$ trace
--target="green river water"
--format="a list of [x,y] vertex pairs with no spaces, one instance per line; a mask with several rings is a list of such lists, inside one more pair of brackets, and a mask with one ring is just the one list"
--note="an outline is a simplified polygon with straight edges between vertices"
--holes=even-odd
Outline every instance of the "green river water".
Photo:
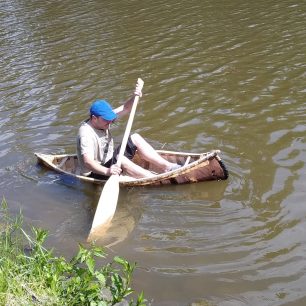
[[[198,153],[220,148],[222,158],[230,173],[228,181],[201,183],[192,185],[126,189],[121,190],[116,214],[109,232],[99,243],[107,246],[107,252],[112,256],[119,254],[139,264],[134,277],[134,289],[144,292],[151,305],[198,305],[205,300],[219,306],[270,305],[306,306],[306,141],[306,2],[301,0],[217,1],[202,0],[162,1],[108,1],[100,0],[76,1],[0,0],[0,195],[5,197],[13,214],[22,209],[26,222],[48,229],[51,234],[47,244],[61,254],[71,256],[81,243],[85,244],[101,189],[60,176],[37,165],[33,152],[54,153],[75,153],[75,138],[79,124],[86,118],[90,104],[95,98],[104,98],[117,107],[132,93],[137,77],[143,78],[145,85],[133,125],[133,131],[139,132],[157,148]],[[119,142],[126,124],[121,121],[112,130]]]

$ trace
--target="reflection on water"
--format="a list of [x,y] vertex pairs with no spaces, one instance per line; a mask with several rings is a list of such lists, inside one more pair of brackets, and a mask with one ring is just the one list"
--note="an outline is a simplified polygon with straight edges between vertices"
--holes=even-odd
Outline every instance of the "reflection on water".
[[[48,244],[64,255],[71,256],[80,242],[85,243],[102,187],[80,183],[46,170],[36,164],[33,152],[66,153],[75,152],[75,136],[80,122],[86,118],[90,103],[96,98],[105,98],[117,106],[131,94],[137,77],[142,77],[146,83],[132,128],[149,139],[155,147],[180,151],[205,152],[211,149],[221,149],[221,155],[230,173],[229,181],[157,188],[121,189],[115,220],[107,235],[97,242],[109,246],[108,251],[138,262],[139,267],[135,275],[135,285],[156,305],[187,305],[209,301],[218,305],[304,305],[306,301],[305,272],[306,253],[305,244],[306,213],[304,205],[306,172],[305,117],[305,51],[305,4],[294,0],[276,1],[223,1],[216,2],[195,0],[178,2],[104,1],[90,0],[85,3],[68,1],[54,2],[3,0],[0,4],[1,27],[0,36],[1,79],[0,86],[0,194],[6,198],[13,213],[22,208],[27,221],[50,230]],[[119,122],[113,132],[119,142],[125,125]]]
[[[119,194],[118,205],[117,203],[116,213],[113,218],[112,223],[106,234],[102,237],[96,240],[95,244],[109,248],[111,248],[119,243],[128,239],[132,231],[134,230],[138,223],[141,215],[143,211],[141,197],[135,195],[135,188],[122,188]],[[97,188],[92,205],[92,219],[94,216],[94,212],[99,199],[101,193],[102,187]],[[130,205],[125,205],[121,202],[126,202]]]

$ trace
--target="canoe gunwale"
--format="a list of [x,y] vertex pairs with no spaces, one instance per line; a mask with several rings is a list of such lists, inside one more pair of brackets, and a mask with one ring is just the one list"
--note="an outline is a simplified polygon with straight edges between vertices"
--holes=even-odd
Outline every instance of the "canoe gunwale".
[[49,168],[50,168],[60,173],[77,178],[83,181],[88,181],[86,182],[101,184],[107,182],[105,181],[96,179],[84,176],[71,173],[60,168],[53,164],[50,157],[52,157],[52,161],[56,158],[58,159],[67,157],[75,157],[78,155],[76,154],[66,154],[52,155],[40,153],[35,152],[34,154],[37,158],[39,162],[41,162]]

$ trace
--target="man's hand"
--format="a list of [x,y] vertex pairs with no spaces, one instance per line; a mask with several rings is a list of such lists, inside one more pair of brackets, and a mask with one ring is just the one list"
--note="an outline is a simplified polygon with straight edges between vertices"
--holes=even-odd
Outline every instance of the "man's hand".
[[140,78],[136,85],[135,92],[134,90],[134,94],[135,96],[139,95],[137,96],[142,97],[142,92],[143,82]]
[[122,169],[118,166],[115,164],[113,165],[109,168],[108,174],[109,176],[114,175],[120,175],[122,171]]

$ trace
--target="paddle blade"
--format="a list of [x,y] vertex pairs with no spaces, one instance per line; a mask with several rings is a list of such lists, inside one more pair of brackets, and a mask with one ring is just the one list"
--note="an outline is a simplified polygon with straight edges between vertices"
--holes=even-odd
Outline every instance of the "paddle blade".
[[99,200],[90,232],[87,240],[92,241],[102,236],[110,225],[112,219],[116,209],[119,193],[119,175],[112,175],[105,184],[101,194]]

